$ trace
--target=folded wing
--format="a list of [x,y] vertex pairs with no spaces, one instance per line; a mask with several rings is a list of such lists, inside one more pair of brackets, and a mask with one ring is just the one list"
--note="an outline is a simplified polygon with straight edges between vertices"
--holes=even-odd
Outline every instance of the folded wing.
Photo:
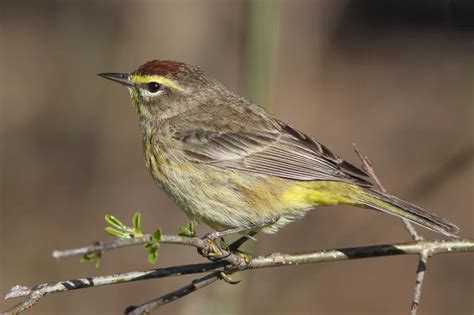
[[[258,128],[240,125],[230,122],[215,122],[206,124],[200,119],[199,124],[185,123],[175,130],[173,137],[181,143],[184,151],[189,160],[198,163],[208,163],[218,167],[228,168],[297,180],[306,181],[320,180],[341,181],[369,187],[371,183],[364,179],[368,174],[339,157],[322,144],[290,126],[278,120],[272,120],[272,124],[264,124]],[[191,128],[185,126],[195,126]]]

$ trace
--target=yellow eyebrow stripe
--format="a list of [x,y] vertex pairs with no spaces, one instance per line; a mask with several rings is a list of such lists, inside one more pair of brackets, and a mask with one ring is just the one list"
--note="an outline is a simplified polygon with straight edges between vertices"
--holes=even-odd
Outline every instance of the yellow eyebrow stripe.
[[130,80],[134,83],[143,83],[156,82],[172,89],[179,91],[184,91],[184,89],[174,81],[168,78],[162,76],[156,75],[148,75],[144,76],[131,74],[130,76]]

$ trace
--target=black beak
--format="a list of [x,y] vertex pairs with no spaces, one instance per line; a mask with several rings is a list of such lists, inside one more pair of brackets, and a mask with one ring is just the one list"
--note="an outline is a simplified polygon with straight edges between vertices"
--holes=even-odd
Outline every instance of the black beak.
[[126,86],[132,86],[132,84],[130,80],[129,79],[129,74],[127,73],[100,73],[98,75],[104,78],[120,83]]

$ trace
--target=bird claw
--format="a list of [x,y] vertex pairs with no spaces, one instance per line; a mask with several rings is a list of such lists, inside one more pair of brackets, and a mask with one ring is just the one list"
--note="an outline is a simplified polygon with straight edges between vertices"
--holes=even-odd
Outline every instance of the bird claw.
[[229,274],[224,271],[223,271],[221,272],[220,273],[220,278],[226,282],[226,283],[230,284],[235,285],[241,282],[240,280],[233,280],[230,274]]
[[216,239],[212,236],[210,236],[210,238],[208,233],[203,239],[207,245],[200,249],[198,249],[199,254],[203,255],[202,256],[214,261],[219,260],[220,260],[229,256],[230,254],[223,250],[222,247],[217,244]]

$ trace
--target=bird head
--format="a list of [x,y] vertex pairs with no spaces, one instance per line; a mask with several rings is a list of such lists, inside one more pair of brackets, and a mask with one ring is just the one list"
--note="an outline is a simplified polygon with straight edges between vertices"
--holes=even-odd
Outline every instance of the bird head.
[[216,97],[222,89],[221,85],[215,80],[207,76],[203,70],[197,66],[185,64],[181,62],[164,60],[154,60],[144,64],[134,71],[129,73],[101,73],[97,75],[122,84],[127,87],[130,93],[133,103],[140,118],[147,120],[156,119],[163,119],[171,117],[186,111],[193,107],[206,103],[208,100]]

